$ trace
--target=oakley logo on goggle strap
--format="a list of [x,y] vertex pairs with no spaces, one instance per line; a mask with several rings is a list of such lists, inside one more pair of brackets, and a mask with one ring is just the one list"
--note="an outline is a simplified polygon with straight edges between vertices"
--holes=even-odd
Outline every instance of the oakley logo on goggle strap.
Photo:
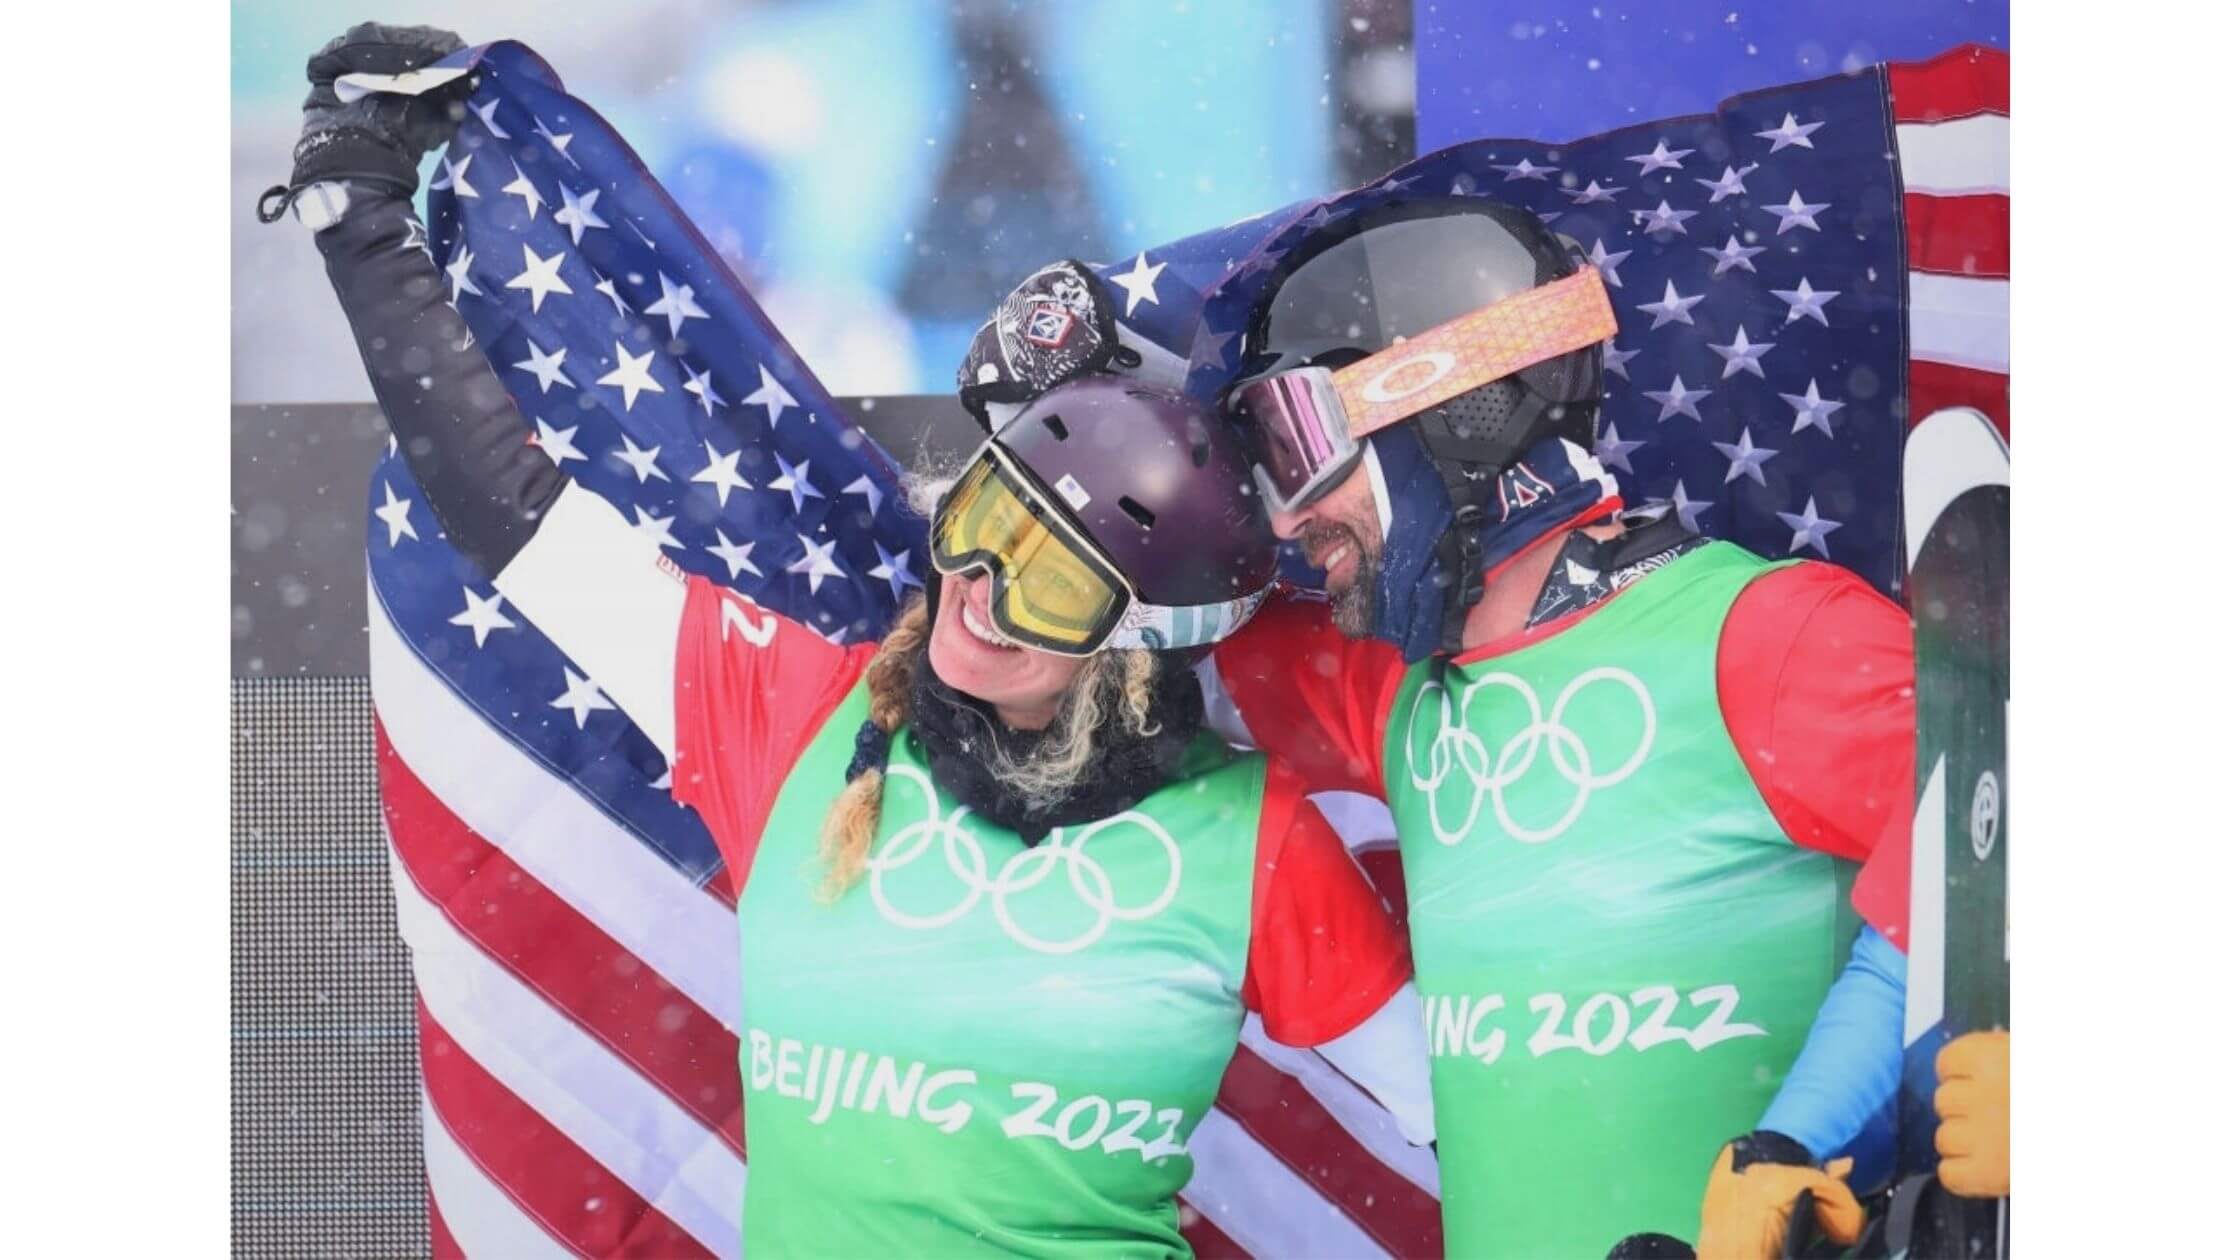
[[1458,363],[1455,355],[1442,351],[1424,351],[1405,358],[1384,369],[1360,387],[1361,396],[1374,403],[1394,403],[1423,392],[1452,373]]
[[1358,438],[1537,363],[1608,340],[1618,329],[1599,270],[1587,265],[1571,275],[1480,308],[1337,371],[1333,378],[1350,433]]

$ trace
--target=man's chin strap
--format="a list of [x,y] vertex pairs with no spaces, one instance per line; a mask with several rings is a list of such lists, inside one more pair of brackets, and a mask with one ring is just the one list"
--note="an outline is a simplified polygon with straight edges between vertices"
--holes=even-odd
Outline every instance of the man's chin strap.
[[1473,476],[1455,461],[1435,460],[1411,424],[1372,434],[1372,475],[1379,476],[1392,513],[1377,581],[1374,634],[1398,647],[1406,661],[1461,651],[1464,623],[1483,594],[1484,576],[1551,534],[1620,507],[1616,481],[1587,450],[1558,437],[1542,440],[1498,474]]

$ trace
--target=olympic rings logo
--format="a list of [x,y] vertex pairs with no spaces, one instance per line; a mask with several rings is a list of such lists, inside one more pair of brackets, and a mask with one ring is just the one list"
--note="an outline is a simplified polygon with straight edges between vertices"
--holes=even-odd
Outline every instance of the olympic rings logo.
[[[1538,696],[1522,678],[1505,672],[1489,673],[1472,682],[1457,700],[1432,681],[1423,682],[1410,707],[1406,762],[1412,785],[1426,795],[1434,834],[1443,845],[1454,846],[1474,831],[1485,803],[1491,802],[1497,819],[1510,836],[1523,843],[1540,844],[1560,836],[1577,820],[1594,792],[1616,785],[1640,769],[1655,739],[1655,709],[1646,687],[1633,673],[1614,667],[1599,667],[1577,676],[1558,694],[1552,708],[1544,713]],[[1637,744],[1620,764],[1599,772],[1582,736],[1564,724],[1565,711],[1582,692],[1597,684],[1624,688],[1638,704],[1642,725]],[[1507,792],[1537,766],[1543,747],[1555,773],[1571,786],[1571,798],[1558,819],[1542,827],[1524,824],[1512,815]],[[1475,695],[1486,688],[1503,688],[1522,698],[1529,719],[1493,755],[1463,720]],[[1451,801],[1441,790],[1458,771],[1472,788],[1460,821],[1448,818]],[[1439,696],[1438,728],[1420,754],[1418,715],[1430,693]]]
[[[925,816],[892,834],[867,860],[868,885],[875,907],[890,924],[917,930],[933,930],[959,920],[987,897],[999,926],[1019,945],[1044,953],[1067,955],[1100,941],[1115,921],[1139,921],[1151,917],[1170,904],[1179,890],[1182,874],[1181,850],[1172,835],[1152,818],[1130,809],[1068,834],[1066,828],[1055,828],[1043,843],[1014,854],[990,876],[988,856],[978,840],[960,825],[971,809],[961,805],[942,817],[937,794],[929,778],[913,766],[890,766],[890,782],[905,780],[919,788]],[[1142,905],[1119,905],[1112,877],[1087,849],[1099,834],[1126,826],[1146,832],[1166,850],[1167,878],[1158,894]],[[1022,926],[1014,916],[1011,898],[1039,887],[1062,865],[1073,897],[1094,914],[1093,922],[1074,935],[1052,941]],[[919,862],[937,842],[948,870],[963,891],[954,903],[934,913],[917,913],[898,906],[890,899],[886,879]]]

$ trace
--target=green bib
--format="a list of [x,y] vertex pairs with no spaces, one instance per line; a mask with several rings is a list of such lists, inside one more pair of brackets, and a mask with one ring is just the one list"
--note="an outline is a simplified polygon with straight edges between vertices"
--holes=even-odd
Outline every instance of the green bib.
[[1401,838],[1416,972],[1433,1059],[1446,1245],[1454,1256],[1602,1257],[1622,1236],[1649,1230],[1694,1239],[1710,1164],[1721,1143],[1754,1128],[1802,1044],[1856,927],[1847,910],[1849,864],[1790,844],[1752,782],[1718,707],[1718,635],[1736,596],[1770,566],[1731,544],[1710,543],[1642,577],[1576,626],[1502,656],[1457,666],[1428,660],[1408,672],[1396,697],[1385,755],[1385,779]]
[[868,708],[860,683],[817,735],[779,794],[739,905],[745,995],[741,1052],[750,1163],[742,1235],[749,1254],[900,1258],[969,1254],[1186,1256],[1173,1198],[1192,1173],[1184,1143],[1212,1101],[1238,1037],[1264,764],[1202,736],[1178,780],[1127,811],[1087,825],[1057,829],[1034,848],[942,794],[907,736],[892,739],[879,826],[865,876],[833,904],[820,903],[817,841]]

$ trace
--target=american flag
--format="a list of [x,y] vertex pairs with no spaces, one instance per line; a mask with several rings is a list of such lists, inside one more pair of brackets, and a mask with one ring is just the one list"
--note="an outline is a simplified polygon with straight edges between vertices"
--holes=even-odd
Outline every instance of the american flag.
[[[717,853],[698,817],[669,798],[664,759],[584,674],[447,545],[403,461],[392,450],[369,485],[370,654],[399,925],[415,956],[431,1232],[439,1255],[736,1255],[746,1158],[738,1068],[737,928]],[[1906,422],[1953,402],[1981,406],[2005,428],[2005,57],[1966,47],[1931,61],[1757,93],[1708,116],[1647,125],[1566,146],[1490,141],[1429,155],[1374,185],[1159,247],[1105,268],[1128,336],[1157,368],[1206,389],[1235,365],[1234,313],[1289,232],[1352,199],[1462,190],[1522,200],[1601,258],[1621,318],[1603,448],[1632,497],[1684,496],[1692,520],[1776,554],[1827,552],[1889,588],[1895,583],[1898,444]],[[669,558],[845,642],[877,636],[924,570],[924,525],[899,501],[891,461],[856,430],[618,136],[525,47],[502,43],[469,52],[483,79],[431,186],[426,250],[547,456],[657,537]],[[1314,1053],[1277,1046],[1250,1019],[1216,1105],[1194,1135],[1187,1235],[1207,1255],[1437,1255],[1436,1166],[1370,1098]],[[1396,891],[1387,824],[1360,797],[1325,802],[1381,883]]]
[[1488,196],[1531,209],[1602,270],[1620,325],[1605,357],[1606,393],[1596,450],[1631,502],[1670,498],[1689,525],[1774,557],[1798,555],[1843,563],[1895,597],[1902,587],[1898,469],[1909,425],[1945,406],[1975,406],[2007,433],[2008,97],[2006,53],[1966,44],[1935,57],[1754,92],[1726,102],[1713,114],[1644,123],[1571,143],[1477,140],[1429,154],[1366,186],[1191,237],[1102,269],[1129,339],[1154,368],[1208,396],[1237,373],[1248,311],[1292,243],[1338,214],[1424,195]]

